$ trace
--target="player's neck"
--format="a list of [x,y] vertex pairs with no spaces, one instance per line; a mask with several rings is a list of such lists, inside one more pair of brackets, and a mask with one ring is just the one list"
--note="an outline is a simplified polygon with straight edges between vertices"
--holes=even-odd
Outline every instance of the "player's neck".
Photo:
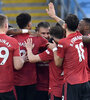
[[66,37],[69,37],[67,36],[76,32],[77,31],[72,31],[66,30]]
[[2,29],[0,29],[0,34],[5,34],[5,31]]

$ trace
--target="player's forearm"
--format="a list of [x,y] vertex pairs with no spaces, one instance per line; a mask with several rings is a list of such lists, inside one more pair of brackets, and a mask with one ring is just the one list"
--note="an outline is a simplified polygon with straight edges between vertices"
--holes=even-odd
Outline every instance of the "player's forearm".
[[61,67],[62,65],[63,59],[58,56],[57,54],[57,50],[56,50],[52,53],[54,53],[54,58],[55,64],[57,67]]
[[59,17],[55,15],[52,17],[52,18],[58,22],[61,26],[66,23],[65,22],[65,21]]
[[36,54],[35,56],[30,48],[27,48],[27,53],[29,61],[29,62],[34,63],[36,62]]
[[23,67],[24,61],[21,56],[17,57],[14,57],[14,68],[17,70],[19,70]]
[[22,32],[22,30],[20,29],[9,29],[6,34],[9,35],[15,35],[23,33]]
[[20,60],[18,66],[19,66],[18,69],[19,70],[23,67],[24,61],[20,56]]
[[60,67],[60,63],[58,62],[57,51],[54,51],[54,57],[55,65],[58,67]]

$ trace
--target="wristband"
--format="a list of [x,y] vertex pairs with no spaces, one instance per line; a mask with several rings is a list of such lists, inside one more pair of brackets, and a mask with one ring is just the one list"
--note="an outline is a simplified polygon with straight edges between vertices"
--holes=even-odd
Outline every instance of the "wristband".
[[22,33],[28,33],[29,32],[28,29],[22,29]]
[[57,51],[57,47],[55,47],[54,49],[53,47],[53,52],[56,51]]

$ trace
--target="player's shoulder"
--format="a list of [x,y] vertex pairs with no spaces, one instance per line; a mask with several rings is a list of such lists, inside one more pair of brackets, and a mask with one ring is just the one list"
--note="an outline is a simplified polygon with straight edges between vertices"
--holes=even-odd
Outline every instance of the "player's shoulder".
[[67,38],[64,38],[60,39],[58,43],[61,44],[61,43],[64,44],[67,40]]
[[13,45],[14,43],[14,45],[19,43],[18,42],[14,37],[7,36],[7,40]]
[[8,39],[15,41],[17,41],[14,37],[10,37],[9,35]]
[[58,48],[66,48],[68,44],[67,45],[68,41],[67,43],[67,38],[62,38],[64,39],[60,39],[58,43]]
[[39,36],[37,37],[39,41],[43,42],[47,42],[49,41],[45,38],[41,36]]
[[46,40],[45,38],[41,36],[37,36],[39,39]]

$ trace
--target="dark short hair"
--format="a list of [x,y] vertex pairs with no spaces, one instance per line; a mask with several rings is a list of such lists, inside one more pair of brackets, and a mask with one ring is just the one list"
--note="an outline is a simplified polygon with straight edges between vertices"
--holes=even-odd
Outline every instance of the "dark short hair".
[[76,31],[77,28],[79,23],[79,20],[76,15],[70,14],[65,18],[65,23],[67,24],[67,28],[71,31]]
[[26,27],[31,20],[31,16],[27,13],[23,13],[19,14],[16,18],[17,26],[18,24],[19,28],[21,28],[22,29]]
[[90,18],[83,18],[84,21],[88,24],[90,24]]
[[51,27],[50,31],[50,35],[58,39],[60,39],[64,37],[64,31],[62,27],[63,26],[53,26],[55,27]]
[[39,30],[41,27],[46,28],[50,27],[50,24],[47,22],[42,22],[38,23],[38,24],[35,30],[35,31],[39,31]]
[[61,26],[57,21],[56,26]]
[[0,15],[0,27],[2,28],[4,24],[7,19],[7,17],[5,15],[1,14]]

